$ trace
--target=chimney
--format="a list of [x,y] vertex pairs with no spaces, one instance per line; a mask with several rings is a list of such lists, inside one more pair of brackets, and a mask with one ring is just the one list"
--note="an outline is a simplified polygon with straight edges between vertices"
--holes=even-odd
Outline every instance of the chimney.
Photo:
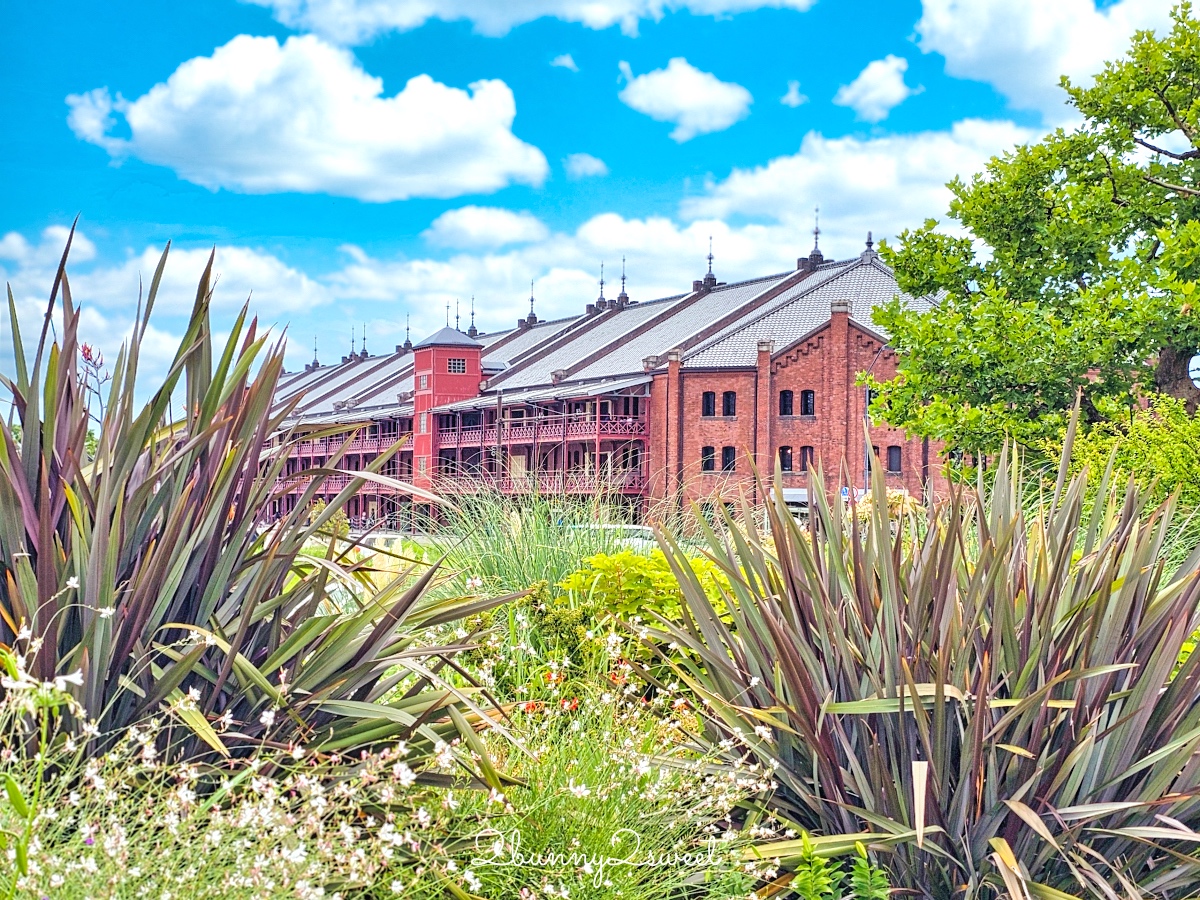
[[645,372],[649,372],[658,367],[660,363],[660,357],[656,355],[651,355],[643,358],[643,368]]
[[692,291],[697,293],[701,292],[704,288],[703,281],[701,280],[693,280]]
[[595,315],[597,311],[595,303],[590,303],[586,305],[586,315],[589,316]]
[[551,372],[551,376],[552,384],[557,385],[565,379],[567,372],[565,369],[556,369]]

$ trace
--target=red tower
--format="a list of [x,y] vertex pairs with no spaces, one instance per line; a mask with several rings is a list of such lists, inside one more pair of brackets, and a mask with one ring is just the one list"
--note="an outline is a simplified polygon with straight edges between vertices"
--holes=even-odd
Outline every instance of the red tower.
[[461,332],[446,326],[414,347],[414,363],[413,482],[418,487],[429,490],[437,473],[437,424],[430,410],[450,403],[475,397],[480,394],[482,344]]

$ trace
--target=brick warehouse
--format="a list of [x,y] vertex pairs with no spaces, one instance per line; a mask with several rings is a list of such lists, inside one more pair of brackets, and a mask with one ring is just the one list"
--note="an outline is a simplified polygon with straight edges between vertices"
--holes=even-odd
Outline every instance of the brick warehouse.
[[[607,490],[639,511],[658,500],[729,502],[743,495],[757,501],[753,466],[768,474],[779,462],[787,500],[802,506],[818,465],[832,488],[864,486],[872,466],[883,465],[888,485],[920,495],[943,484],[936,448],[884,425],[868,424],[869,444],[864,434],[866,390],[854,384],[860,372],[887,379],[896,369],[896,357],[871,319],[871,309],[899,294],[905,303],[927,308],[931,300],[900,294],[892,271],[881,261],[868,236],[865,251],[850,260],[826,261],[817,247],[791,271],[736,283],[719,283],[711,270],[682,294],[644,302],[632,301],[623,287],[615,299],[601,296],[579,315],[554,321],[538,321],[531,295],[529,315],[510,330],[484,335],[475,329],[444,328],[414,346],[409,339],[390,354],[371,356],[364,348],[331,365],[312,364],[283,378],[278,401],[297,403],[290,421],[299,433],[335,433],[298,442],[286,467],[295,488],[279,501],[283,509],[295,504],[305,484],[304,469],[322,465],[349,440],[340,469],[355,470],[401,441],[383,473],[435,492],[471,491],[484,486],[510,493],[535,491],[580,494]],[[411,493],[371,482],[351,502],[349,513],[356,524],[407,527],[414,509]],[[325,483],[329,494],[344,486],[346,476],[335,476]]]

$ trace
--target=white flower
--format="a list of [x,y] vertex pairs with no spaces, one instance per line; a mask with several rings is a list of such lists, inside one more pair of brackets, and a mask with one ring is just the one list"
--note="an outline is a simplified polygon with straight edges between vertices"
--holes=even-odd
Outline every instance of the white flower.
[[274,723],[276,714],[273,709],[269,709],[264,711],[259,718],[260,723],[269,729]]
[[115,608],[110,606],[108,607],[103,607],[98,609],[99,618],[104,619],[111,618],[115,613]]
[[54,688],[61,692],[65,692],[69,683],[78,686],[83,686],[83,677],[81,669],[76,672],[62,676],[56,676],[54,679]]
[[76,576],[72,576],[67,579],[66,585],[66,589],[78,589],[79,585],[79,581]]

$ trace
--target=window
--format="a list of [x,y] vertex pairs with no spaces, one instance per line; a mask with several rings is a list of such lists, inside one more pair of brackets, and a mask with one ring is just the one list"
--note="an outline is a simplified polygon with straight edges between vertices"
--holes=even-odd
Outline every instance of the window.
[[722,415],[726,417],[731,417],[736,416],[736,392],[732,391],[725,391],[722,396]]
[[879,447],[876,445],[872,445],[870,454],[869,454],[867,462],[867,471],[873,471],[874,466],[879,457]]
[[447,362],[447,372],[453,374],[466,374],[466,362],[465,358],[449,358]]
[[736,451],[734,446],[724,446],[722,449],[722,471],[727,472],[731,472],[735,471],[736,463]]
[[786,472],[793,472],[793,452],[791,446],[781,446],[779,449],[779,462],[781,471]]
[[801,392],[801,404],[800,415],[805,416],[815,416],[815,392],[811,390],[805,390]]
[[424,374],[419,377],[419,389],[424,390],[428,388],[428,382],[429,376],[426,374]]
[[887,471],[890,473],[900,473],[902,466],[902,448],[898,445],[892,445],[887,448]]
[[712,446],[703,446],[701,452],[701,470],[705,472],[710,472],[715,471],[715,448]]
[[702,410],[701,415],[704,417],[714,417],[716,414],[716,397],[715,392],[703,392],[702,399]]
[[419,415],[419,433],[424,434],[428,431],[428,412],[421,412]]
[[793,406],[794,396],[792,390],[782,390],[779,395],[779,416],[793,416]]
[[418,460],[418,473],[422,476],[426,475],[427,467],[427,459],[424,457],[419,457]]
[[814,447],[805,445],[801,447],[800,452],[799,470],[802,472],[808,472],[813,465],[814,457]]

